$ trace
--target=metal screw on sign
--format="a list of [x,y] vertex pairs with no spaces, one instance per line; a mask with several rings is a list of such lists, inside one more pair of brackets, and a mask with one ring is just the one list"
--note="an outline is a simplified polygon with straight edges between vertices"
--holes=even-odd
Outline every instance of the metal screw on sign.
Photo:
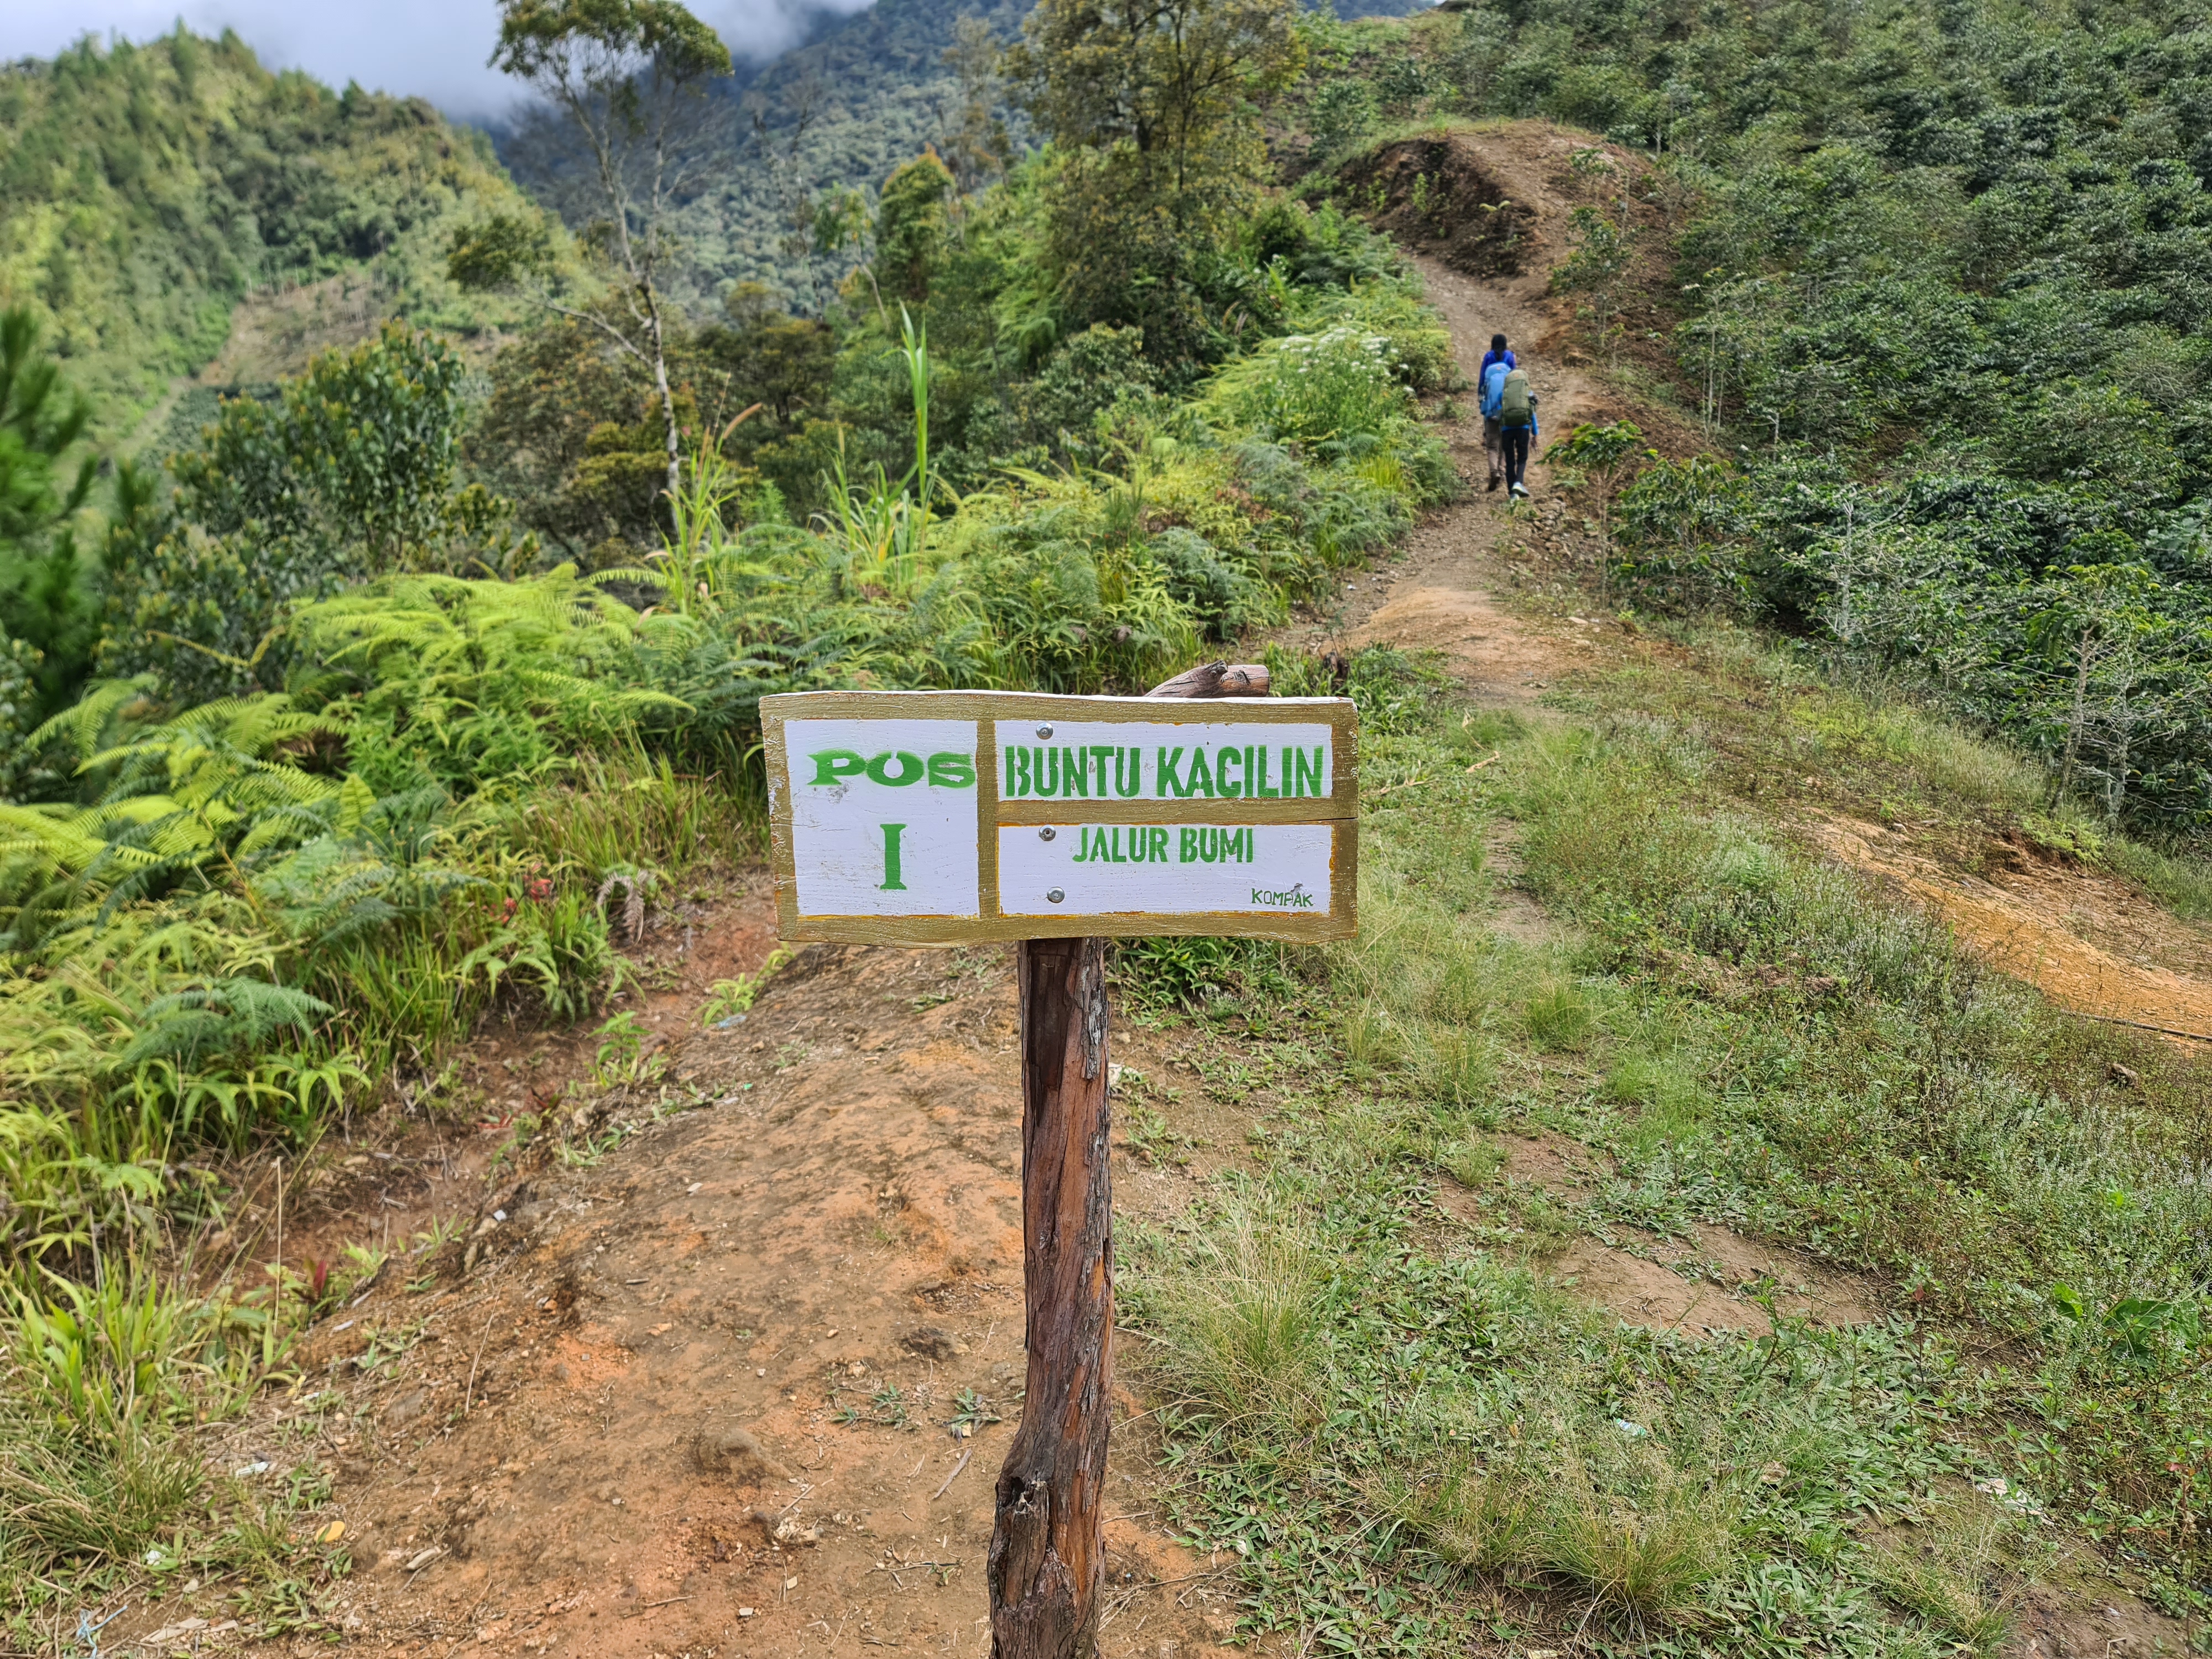
[[[1354,935],[1358,842],[1356,713],[1345,699],[1273,699],[1266,668],[1214,662],[1188,671],[1139,699],[970,692],[787,694],[762,701],[782,939],[895,944],[1013,940],[1020,1010],[1026,1395],[999,1479],[986,1576],[994,1659],[1092,1659],[1105,1565],[1103,1528],[1111,1388],[1114,1307],[1105,936],[1203,933],[1310,942]],[[1234,699],[1203,714],[1159,708],[1172,699]]]

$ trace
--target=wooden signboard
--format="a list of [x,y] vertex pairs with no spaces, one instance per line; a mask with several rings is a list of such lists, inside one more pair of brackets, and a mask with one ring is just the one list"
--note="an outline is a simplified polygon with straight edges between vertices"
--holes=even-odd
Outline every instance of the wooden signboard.
[[1026,1383],[1022,1417],[999,1477],[986,1577],[994,1659],[1091,1659],[1097,1646],[1114,1310],[1104,936],[1224,933],[1311,942],[1353,935],[1357,858],[1356,720],[1351,702],[1337,699],[1268,699],[1267,670],[1213,662],[1189,671],[1142,698],[971,692],[837,692],[775,696],[762,702],[782,938],[786,939],[902,945],[1015,940],[1021,1039]]
[[1357,855],[1357,732],[1352,703],[1341,699],[1235,699],[1191,704],[1151,698],[980,692],[830,692],[773,696],[762,702],[782,938],[790,940],[918,944],[1118,935],[1212,934],[1313,941],[1353,935]]

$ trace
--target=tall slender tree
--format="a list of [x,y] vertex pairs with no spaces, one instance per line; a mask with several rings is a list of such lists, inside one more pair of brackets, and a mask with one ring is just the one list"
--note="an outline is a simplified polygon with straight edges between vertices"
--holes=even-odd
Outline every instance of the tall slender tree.
[[[88,501],[98,461],[89,452],[77,455],[73,471],[67,459],[80,447],[90,418],[90,404],[62,376],[58,364],[40,348],[39,322],[27,307],[0,311],[0,705],[13,705],[8,684],[27,672],[36,659],[42,712],[49,713],[79,674],[89,642],[89,605],[76,541],[67,527],[70,518]],[[0,737],[9,736],[7,708],[0,706]]]
[[681,485],[680,441],[676,401],[668,374],[665,302],[658,280],[673,250],[667,223],[678,167],[690,127],[709,115],[703,82],[732,73],[729,52],[714,31],[674,0],[501,0],[501,34],[490,64],[527,85],[565,115],[584,149],[599,217],[585,229],[584,243],[611,265],[620,302],[615,307],[564,306],[550,289],[550,244],[543,227],[501,215],[458,234],[449,253],[449,272],[464,287],[493,287],[535,283],[541,304],[589,324],[650,371],[663,415],[668,489],[672,496]]

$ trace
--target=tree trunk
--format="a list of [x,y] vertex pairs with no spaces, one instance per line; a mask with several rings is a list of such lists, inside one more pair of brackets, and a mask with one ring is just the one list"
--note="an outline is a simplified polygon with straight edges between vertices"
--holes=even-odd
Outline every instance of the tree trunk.
[[2086,716],[2086,692],[2092,665],[2092,630],[2084,628],[2077,641],[2077,667],[2057,793],[2057,800],[2062,804],[2071,789]]
[[1269,670],[1259,664],[1231,665],[1219,660],[1194,666],[1147,692],[1148,697],[1200,699],[1267,696],[1272,692]]
[[641,283],[648,313],[653,348],[653,365],[656,389],[663,412],[666,459],[666,488],[670,499],[672,521],[680,483],[680,444],[677,414],[666,368],[664,334],[658,300],[648,279]]
[[1101,1511],[1108,1445],[1113,1310],[1109,1127],[1106,1068],[1107,1008],[1103,939],[1024,940],[1016,949],[1022,1036],[1024,1204],[1027,1387],[1022,1420],[996,1485],[997,1515],[987,1567],[994,1659],[1087,1659],[1096,1650],[1097,1600],[1104,1565]]

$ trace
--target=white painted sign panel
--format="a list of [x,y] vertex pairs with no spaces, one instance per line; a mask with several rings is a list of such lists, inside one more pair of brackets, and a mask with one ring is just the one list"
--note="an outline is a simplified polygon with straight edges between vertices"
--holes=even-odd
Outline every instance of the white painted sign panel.
[[1069,824],[1003,826],[999,830],[998,897],[1001,915],[1046,916],[1073,910],[1100,915],[1159,915],[1232,913],[1327,915],[1332,898],[1333,824]]
[[792,720],[782,727],[793,837],[808,854],[794,868],[800,912],[825,915],[974,917],[979,915],[976,722],[969,720]]
[[996,726],[1000,799],[1327,799],[1333,792],[1333,731],[1327,724],[1284,724],[1257,730],[1250,724],[1209,720],[1181,723],[1000,720]]
[[1215,933],[1306,939],[1346,937],[1356,930],[1357,715],[1345,699],[1177,700],[969,692],[839,692],[774,696],[761,703],[779,905],[785,939],[921,943],[1089,934]]

